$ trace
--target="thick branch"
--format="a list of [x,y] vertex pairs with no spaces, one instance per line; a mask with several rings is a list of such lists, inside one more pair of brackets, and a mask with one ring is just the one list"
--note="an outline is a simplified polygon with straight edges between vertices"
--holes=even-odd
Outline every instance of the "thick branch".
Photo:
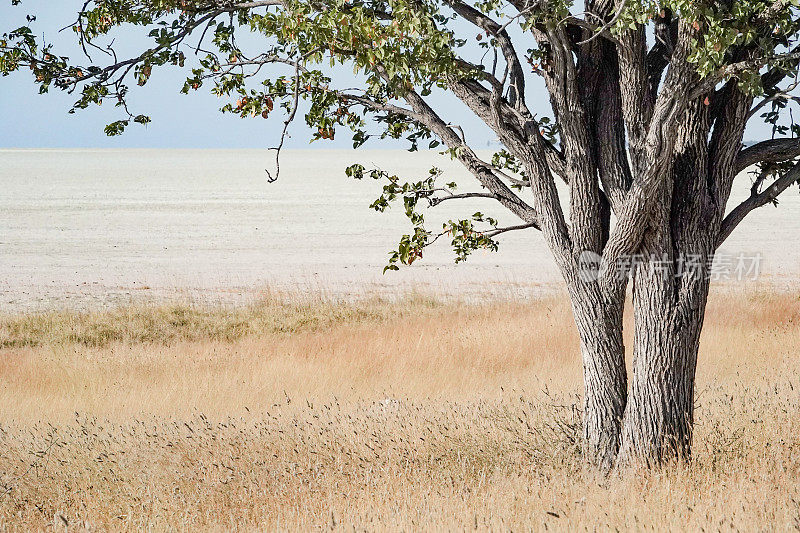
[[[569,179],[563,153],[542,137],[538,126],[532,116],[524,111],[519,111],[511,107],[509,103],[503,99],[493,101],[493,93],[473,80],[466,79],[454,81],[451,85],[452,92],[490,127],[506,146],[516,152],[518,156],[524,152],[532,157],[542,157],[547,163],[551,171],[563,179],[564,183],[569,183]],[[493,105],[499,109],[493,110]]]
[[768,140],[757,143],[740,151],[736,159],[736,172],[737,174],[743,171],[747,168],[758,163],[777,163],[789,160],[794,158],[800,156],[800,139],[796,138],[781,138]]
[[[580,45],[578,73],[580,96],[587,113],[587,128],[589,132],[592,151],[600,181],[613,211],[617,212],[621,207],[632,180],[625,139],[625,125],[622,114],[622,108],[618,51],[612,43],[603,40],[587,41]],[[612,20],[614,5],[610,2],[591,2],[586,2],[587,14],[600,21]],[[610,220],[603,220],[603,226],[610,226]]]
[[[653,213],[653,206],[660,201],[671,201],[663,196],[662,191],[672,174],[673,152],[676,140],[674,129],[678,120],[683,117],[691,101],[689,80],[695,79],[694,65],[687,61],[691,40],[691,28],[682,25],[680,37],[661,91],[656,101],[646,136],[640,146],[641,158],[636,164],[638,171],[621,210],[618,214],[618,221],[603,251],[601,271],[611,274],[617,271],[616,265],[621,258],[636,253],[641,245],[644,234],[648,230]],[[605,275],[601,281],[610,282]]]
[[[549,42],[548,64],[544,75],[552,106],[561,130],[561,138],[570,188],[570,238],[575,252],[592,251],[599,253],[603,245],[604,237],[601,213],[601,202],[594,150],[590,137],[588,114],[585,102],[581,100],[582,91],[579,81],[578,68],[573,57],[572,44],[562,28],[549,28],[544,36]],[[595,43],[585,43],[582,47],[589,48]]]
[[646,56],[647,66],[647,72],[649,87],[649,95],[654,104],[655,95],[658,93],[658,88],[664,70],[669,63],[675,44],[677,38],[678,22],[673,17],[672,11],[666,7],[663,11],[663,16],[659,16],[654,23],[654,33],[655,43]]
[[[546,240],[562,270],[567,274],[573,266],[569,233],[559,201],[552,172],[560,172],[565,176],[563,159],[555,148],[545,141],[532,117],[517,112],[496,98],[496,93],[491,92],[473,80],[452,80],[450,89],[488,125],[494,129],[500,139],[513,154],[525,163],[530,177],[530,187],[534,200],[534,208]],[[519,124],[520,130],[513,126]]]
[[751,194],[749,198],[740,204],[728,214],[722,222],[716,245],[718,247],[725,241],[744,218],[755,209],[770,203],[774,202],[779,195],[793,184],[800,182],[800,162],[798,162],[785,174],[779,178],[763,191],[755,194]]
[[709,144],[709,158],[708,162],[709,190],[714,207],[714,221],[715,225],[719,224],[724,216],[726,207],[736,175],[740,172],[737,168],[736,159],[741,148],[746,122],[746,115],[752,104],[753,97],[740,88],[736,80],[730,80],[714,97],[720,100],[715,111],[714,127]]
[[459,0],[447,0],[448,5],[458,14],[468,21],[496,38],[509,69],[511,86],[514,92],[508,96],[513,105],[518,104],[520,108],[524,107],[525,89],[525,79],[523,70],[514,46],[506,29],[498,23],[480,11]]
[[649,87],[646,55],[645,50],[646,42],[644,29],[640,28],[625,31],[620,37],[623,44],[619,49],[620,73],[620,82],[622,101],[622,107],[633,165],[637,170],[641,167],[643,155],[643,144],[652,113],[653,105],[653,99],[648,95]]
[[495,175],[491,168],[481,161],[470,147],[463,142],[456,132],[443,121],[433,109],[414,90],[409,90],[404,96],[405,100],[410,104],[415,113],[419,116],[422,123],[437,135],[471,173],[478,179],[480,183],[496,196],[498,201],[524,221],[539,226],[537,212],[524,202]]

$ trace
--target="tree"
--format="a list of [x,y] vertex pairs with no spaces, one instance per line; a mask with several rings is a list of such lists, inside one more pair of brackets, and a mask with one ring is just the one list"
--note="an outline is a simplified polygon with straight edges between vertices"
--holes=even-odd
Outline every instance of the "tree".
[[[496,235],[513,230],[540,231],[565,280],[579,334],[585,381],[585,452],[602,469],[634,463],[652,465],[689,458],[692,440],[695,370],[709,284],[709,262],[717,248],[752,210],[772,202],[800,178],[800,128],[787,115],[796,85],[800,51],[795,45],[800,25],[796,0],[689,0],[631,1],[586,0],[583,7],[561,0],[86,0],[71,27],[86,56],[81,66],[34,36],[31,24],[6,33],[0,43],[0,72],[30,68],[42,93],[54,87],[79,95],[72,112],[109,99],[122,109],[122,119],[107,126],[108,135],[120,134],[130,122],[148,123],[149,117],[128,111],[129,82],[145,85],[156,67],[192,68],[181,90],[186,93],[213,82],[212,92],[235,101],[221,108],[225,112],[267,118],[276,106],[284,109],[283,133],[299,114],[321,139],[330,139],[341,129],[351,129],[355,148],[372,136],[407,139],[414,150],[422,142],[442,147],[475,177],[478,190],[460,193],[435,170],[419,181],[406,182],[381,170],[352,165],[347,174],[385,180],[384,192],[371,207],[380,211],[401,198],[413,228],[391,256],[387,270],[415,261],[432,241],[447,234],[460,261],[476,248],[497,249]],[[509,228],[482,214],[447,223],[440,233],[427,228],[422,208],[474,196],[495,201],[521,220]],[[436,108],[435,92],[454,95],[493,130],[503,146],[489,162],[480,158],[455,120]],[[112,32],[120,26],[134,26],[153,40],[140,54],[120,59],[113,48]],[[628,384],[621,321],[629,282],[634,316],[633,373]],[[531,84],[542,80],[550,99],[552,118],[538,117],[530,111]],[[745,125],[758,116],[773,126],[772,138],[743,148]],[[351,65],[360,83],[359,90],[334,86],[331,74],[336,65]],[[728,206],[734,180],[748,179],[745,169],[753,169],[750,197],[739,205]],[[569,208],[562,211],[559,194],[568,194]]]

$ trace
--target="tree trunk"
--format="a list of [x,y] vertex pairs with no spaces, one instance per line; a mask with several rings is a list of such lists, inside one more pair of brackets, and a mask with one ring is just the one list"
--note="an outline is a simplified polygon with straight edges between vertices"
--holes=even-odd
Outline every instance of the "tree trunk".
[[627,380],[625,362],[625,354],[622,332],[622,321],[624,306],[624,288],[619,296],[611,300],[602,297],[596,283],[574,288],[571,292],[573,312],[580,338],[584,375],[584,451],[588,460],[605,472],[612,468],[619,449],[621,427],[626,401]]
[[618,465],[642,464],[651,466],[673,461],[682,461],[690,458],[694,417],[694,396],[695,374],[700,335],[709,285],[704,275],[691,277],[676,277],[673,271],[658,272],[651,262],[637,268],[633,286],[634,335],[633,352],[633,372],[627,406],[625,411]]

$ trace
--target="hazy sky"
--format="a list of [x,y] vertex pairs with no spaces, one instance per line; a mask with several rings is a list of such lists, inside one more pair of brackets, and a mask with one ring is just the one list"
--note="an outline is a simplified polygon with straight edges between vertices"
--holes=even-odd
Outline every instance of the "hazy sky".
[[[92,108],[70,116],[66,113],[76,98],[55,89],[46,95],[38,95],[27,71],[0,79],[0,147],[103,147],[112,148],[135,147],[194,148],[266,148],[275,144],[283,121],[274,113],[270,120],[256,119],[245,120],[217,112],[222,103],[205,88],[187,96],[178,93],[186,76],[177,70],[157,70],[145,88],[133,87],[130,103],[134,112],[148,114],[154,121],[146,127],[132,124],[122,137],[108,138],[103,131],[105,124],[122,117],[108,102],[101,108]],[[59,34],[57,30],[69,24],[82,4],[83,0],[24,0],[22,6],[11,7],[10,0],[0,0],[0,33],[23,25],[26,13],[35,13],[38,18],[34,30],[68,50],[71,57],[77,57],[73,33],[68,30]],[[438,102],[446,117],[456,117],[464,127],[469,141],[476,147],[482,147],[495,138],[483,124],[459,103],[439,96]],[[293,135],[286,146],[296,148],[308,147],[311,135],[300,118],[292,128]],[[547,96],[539,86],[532,84],[528,100],[534,112],[547,114]],[[317,141],[310,146],[325,148],[351,146],[350,138],[343,129],[335,142]],[[765,137],[770,131],[761,126],[749,129],[747,138]],[[135,40],[135,36],[122,34],[116,40],[122,44]],[[406,146],[395,143],[387,145],[376,141],[368,143],[369,147]]]
[[[102,108],[93,107],[70,116],[66,113],[76,98],[56,89],[45,95],[38,95],[28,71],[0,79],[0,147],[87,147],[266,148],[275,145],[282,127],[283,118],[274,112],[270,119],[242,119],[235,116],[222,114],[217,110],[225,103],[209,93],[210,85],[188,95],[179,94],[187,71],[165,68],[156,70],[145,88],[134,86],[129,99],[132,111],[149,115],[154,121],[147,126],[131,125],[123,136],[108,138],[102,130],[107,123],[123,117],[107,101]],[[80,58],[73,32],[69,30],[59,33],[59,29],[73,22],[83,0],[24,0],[22,6],[11,7],[10,0],[0,0],[0,34],[24,24],[26,13],[37,14],[34,30],[54,42],[71,57]],[[443,108],[447,114],[460,118],[469,139],[476,147],[483,146],[496,137],[459,103],[443,100]],[[292,136],[286,145],[293,148],[314,147],[327,148],[352,146],[351,136],[343,128],[335,141],[317,141],[310,145],[310,132],[299,115],[291,130]],[[125,46],[131,41],[146,43],[137,35],[118,33],[116,43]],[[406,147],[407,143],[370,141],[368,147]],[[354,78],[350,69],[341,69],[339,75],[349,87]]]

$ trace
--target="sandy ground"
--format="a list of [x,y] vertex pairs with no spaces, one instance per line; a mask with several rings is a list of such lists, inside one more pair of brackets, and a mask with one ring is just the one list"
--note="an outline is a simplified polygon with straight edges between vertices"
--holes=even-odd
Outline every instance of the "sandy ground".
[[[252,299],[267,291],[315,291],[352,296],[377,293],[395,294],[412,290],[465,297],[537,295],[559,289],[559,276],[542,239],[534,230],[504,235],[499,253],[477,253],[465,264],[455,265],[447,243],[430,248],[424,260],[398,273],[380,274],[390,251],[410,225],[399,208],[380,215],[367,207],[380,191],[380,183],[346,179],[343,168],[356,161],[390,170],[409,180],[425,177],[432,164],[445,170],[445,179],[461,182],[469,190],[470,179],[458,165],[436,154],[395,151],[288,151],[284,155],[280,182],[268,185],[263,168],[269,164],[269,153],[256,151],[124,150],[0,150],[0,297],[0,305],[5,312],[63,307],[81,308],[123,304],[152,299],[197,299],[230,302]],[[800,234],[800,193],[788,191],[779,209],[764,207],[731,237],[723,251],[732,262],[740,255],[760,256],[757,280],[720,280],[725,283],[795,287],[800,277],[800,247],[795,245]],[[510,224],[515,220],[487,201],[475,200],[460,205],[444,203],[428,216],[433,229],[449,218],[462,218],[479,210]],[[750,179],[742,175],[733,200],[746,194]]]

